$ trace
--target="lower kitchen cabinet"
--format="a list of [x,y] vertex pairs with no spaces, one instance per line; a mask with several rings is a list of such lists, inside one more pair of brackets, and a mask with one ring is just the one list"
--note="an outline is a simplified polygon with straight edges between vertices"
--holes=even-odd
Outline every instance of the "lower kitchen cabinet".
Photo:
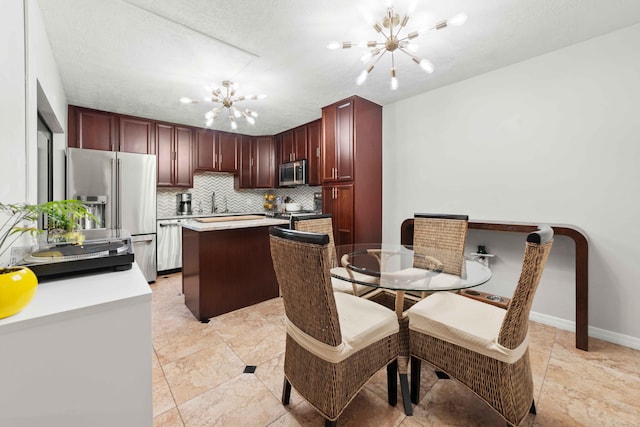
[[353,184],[340,184],[342,185],[325,186],[322,188],[323,204],[323,213],[332,215],[333,230],[335,245],[341,245],[355,243],[354,232],[354,192]]
[[255,304],[279,296],[279,289],[271,258],[269,239],[268,227],[235,228],[205,231],[196,231],[182,227],[183,258],[182,275],[185,304],[198,320],[205,321],[212,317]]

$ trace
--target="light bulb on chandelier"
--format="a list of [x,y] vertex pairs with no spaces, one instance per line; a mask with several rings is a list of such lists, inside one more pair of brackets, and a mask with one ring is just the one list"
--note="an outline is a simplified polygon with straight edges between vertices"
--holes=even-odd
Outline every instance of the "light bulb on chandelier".
[[[265,98],[267,95],[240,95],[236,96],[238,85],[230,81],[222,81],[222,87],[210,86],[205,86],[206,92],[210,92],[210,96],[204,97],[204,101],[218,103],[222,105],[213,108],[205,113],[206,125],[208,127],[212,125],[214,121],[220,114],[223,108],[227,108],[230,125],[233,130],[237,130],[238,126],[236,119],[243,118],[251,125],[255,125],[255,118],[259,117],[256,112],[246,108],[242,111],[237,108],[237,104],[246,100],[256,100]],[[186,103],[198,103],[198,101],[186,97],[182,97],[179,102]]]
[[443,29],[450,25],[455,26],[463,25],[467,21],[467,16],[461,13],[449,19],[438,22],[431,26],[411,32],[402,37],[400,34],[410,20],[407,13],[402,18],[393,11],[393,1],[388,1],[386,13],[381,25],[375,21],[371,24],[376,32],[383,35],[384,41],[372,41],[356,43],[348,42],[332,42],[326,47],[331,50],[341,49],[349,49],[353,47],[363,47],[371,50],[360,58],[365,63],[371,64],[359,74],[356,80],[357,85],[363,84],[382,56],[389,51],[391,58],[391,79],[390,84],[391,90],[396,90],[398,86],[398,79],[396,75],[394,52],[400,51],[407,55],[427,73],[431,74],[434,70],[434,64],[427,59],[416,56],[417,46],[412,40],[429,31]]

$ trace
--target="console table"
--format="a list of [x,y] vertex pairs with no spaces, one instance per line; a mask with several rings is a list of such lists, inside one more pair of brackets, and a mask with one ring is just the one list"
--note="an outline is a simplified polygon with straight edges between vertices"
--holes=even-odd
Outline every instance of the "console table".
[[[555,234],[569,237],[574,241],[576,253],[575,257],[576,295],[576,348],[588,351],[588,240],[583,231],[573,225],[558,225],[550,224]],[[537,229],[537,225],[532,223],[503,222],[483,220],[470,220],[468,224],[470,229],[510,232],[529,233]],[[409,245],[413,244],[413,233],[414,229],[413,218],[404,220],[401,226],[401,243]]]

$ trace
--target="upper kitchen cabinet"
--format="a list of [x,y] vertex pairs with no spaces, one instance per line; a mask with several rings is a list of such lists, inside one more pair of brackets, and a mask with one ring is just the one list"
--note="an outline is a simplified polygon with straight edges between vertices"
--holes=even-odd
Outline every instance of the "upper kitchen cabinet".
[[352,98],[326,107],[322,109],[323,131],[323,173],[322,178],[323,182],[332,181],[348,181],[353,179],[354,129],[354,99]]
[[158,187],[193,187],[193,171],[192,167],[193,151],[193,132],[191,128],[163,123],[155,123],[156,148],[158,167]]
[[238,157],[240,141],[240,137],[235,134],[214,131],[209,129],[196,129],[196,144],[195,169],[199,170],[208,171],[238,173]]
[[155,154],[155,143],[153,135],[153,121],[125,116],[119,116],[119,151],[132,153],[151,154]]
[[308,159],[308,163],[309,185],[317,186],[322,184],[321,146],[322,144],[322,121],[319,119],[306,125],[307,133]]
[[69,105],[68,110],[68,147],[112,151],[118,151],[117,117],[115,114]]
[[306,126],[301,126],[285,132],[281,134],[281,156],[282,162],[289,162],[303,159],[307,159],[308,152]]
[[275,139],[271,136],[264,136],[254,137],[242,136],[241,140],[239,173],[235,178],[234,183],[236,188],[273,188],[275,185],[275,180],[276,176],[275,171]]

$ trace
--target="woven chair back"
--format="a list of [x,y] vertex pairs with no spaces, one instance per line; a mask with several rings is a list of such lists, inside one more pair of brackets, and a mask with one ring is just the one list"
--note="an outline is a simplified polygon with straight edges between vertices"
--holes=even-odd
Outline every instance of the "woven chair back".
[[447,217],[422,217],[416,216],[414,219],[414,235],[413,239],[414,253],[414,267],[428,269],[430,262],[424,259],[424,256],[434,257],[443,263],[444,267],[443,272],[459,276],[462,275],[464,260],[464,251],[466,240],[468,225],[468,219]]
[[498,339],[499,344],[511,349],[516,348],[524,339],[527,333],[529,316],[531,307],[541,276],[552,246],[552,239],[550,242],[541,244],[527,242],[524,255],[523,264],[520,277],[501,327]]
[[326,234],[329,236],[329,243],[328,247],[330,260],[330,268],[339,267],[338,263],[333,235],[332,217],[323,217],[321,218],[315,218],[309,219],[299,218],[293,222],[295,230],[317,233]]
[[270,240],[273,265],[279,285],[287,318],[299,329],[308,335],[330,346],[338,346],[342,341],[338,316],[330,276],[330,244],[326,245],[299,242],[271,235]]

